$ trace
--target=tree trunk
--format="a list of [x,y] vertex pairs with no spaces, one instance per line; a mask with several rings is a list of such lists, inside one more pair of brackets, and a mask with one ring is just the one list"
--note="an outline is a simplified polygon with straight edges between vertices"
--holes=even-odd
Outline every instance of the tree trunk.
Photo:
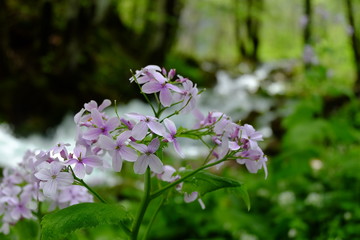
[[360,97],[360,42],[358,29],[355,22],[354,11],[353,0],[347,0],[345,1],[346,7],[346,13],[348,21],[348,23],[352,31],[349,35],[350,35],[350,39],[352,44],[353,54],[356,72],[356,79],[354,87],[355,94]]

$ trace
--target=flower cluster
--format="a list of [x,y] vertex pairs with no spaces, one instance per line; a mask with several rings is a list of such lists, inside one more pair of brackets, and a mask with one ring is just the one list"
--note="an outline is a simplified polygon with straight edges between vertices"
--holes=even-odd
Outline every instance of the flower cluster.
[[[69,171],[65,162],[62,160],[60,155],[64,156],[66,149],[64,145],[60,144],[46,152],[42,151],[37,153],[29,151],[25,154],[22,161],[17,168],[8,168],[4,169],[2,182],[0,185],[0,200],[1,204],[0,211],[0,215],[2,218],[2,224],[0,231],[6,234],[9,233],[9,227],[21,219],[33,219],[41,217],[41,203],[45,201],[50,202],[49,211],[58,207],[63,208],[82,202],[92,202],[93,198],[83,186],[73,185],[74,181],[73,175]],[[59,158],[54,156],[59,154]]]
[[[91,174],[94,168],[109,168],[116,172],[121,172],[124,161],[131,163],[136,174],[143,174],[149,170],[158,176],[162,181],[170,183],[181,178],[174,167],[164,164],[160,154],[170,145],[181,159],[185,157],[179,142],[178,138],[194,138],[200,140],[209,149],[209,153],[203,165],[221,167],[225,161],[233,161],[245,165],[249,172],[255,173],[263,167],[267,176],[266,165],[267,159],[258,144],[262,139],[262,135],[249,124],[240,125],[232,121],[231,118],[220,112],[213,112],[203,115],[197,108],[197,104],[200,93],[195,84],[187,78],[177,75],[174,69],[167,71],[157,66],[151,65],[138,71],[130,78],[130,82],[135,82],[140,88],[144,96],[149,102],[154,114],[153,116],[143,115],[139,113],[129,113],[122,116],[109,116],[104,110],[111,105],[110,100],[104,100],[99,106],[94,100],[88,103],[73,117],[77,128],[75,147],[70,148],[70,144],[59,143],[48,151],[42,151],[37,153],[29,152],[25,157],[19,168],[5,171],[3,181],[0,187],[0,215],[4,224],[0,230],[6,234],[9,230],[9,224],[13,224],[22,218],[34,218],[34,213],[39,212],[38,203],[48,199],[52,201],[51,208],[61,208],[81,202],[93,201],[83,180],[85,176]],[[175,115],[192,112],[196,118],[196,125],[191,129],[177,127],[171,117]],[[178,184],[176,188],[179,193],[184,194],[185,202],[199,201],[202,207],[205,207],[197,191],[187,193],[182,191],[182,184]],[[149,94],[154,96],[156,103],[151,102],[148,97]],[[163,113],[171,111],[167,116],[162,117]],[[111,162],[106,161],[111,158]]]

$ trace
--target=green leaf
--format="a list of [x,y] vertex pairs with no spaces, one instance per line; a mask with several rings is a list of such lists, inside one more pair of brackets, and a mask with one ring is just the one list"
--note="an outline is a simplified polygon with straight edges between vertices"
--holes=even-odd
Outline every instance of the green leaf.
[[251,206],[249,195],[247,189],[248,188],[244,185],[241,186],[241,187],[237,189],[238,191],[238,192],[245,203],[246,207],[247,207],[248,211],[250,210]]
[[110,224],[121,226],[125,231],[128,231],[127,225],[131,222],[132,218],[123,206],[115,204],[93,203],[81,203],[44,216],[41,222],[42,228],[42,240],[52,240],[61,239],[78,229],[84,228],[95,227],[99,225]]
[[[195,191],[198,192],[200,197],[205,195],[207,193],[221,189],[228,188],[236,188],[240,194],[244,201],[248,209],[250,209],[250,200],[247,191],[246,187],[241,183],[232,179],[215,175],[204,171],[200,171],[200,172],[193,176],[185,180],[183,185],[182,190],[187,193],[191,193]],[[189,171],[184,171],[182,176],[186,175]]]
[[[38,239],[39,227],[39,226],[38,222],[33,221],[35,220],[22,219],[22,220],[18,222],[15,226],[14,231],[15,231],[17,236],[18,236],[18,240],[34,240]],[[4,239],[1,237],[0,235],[0,239]]]

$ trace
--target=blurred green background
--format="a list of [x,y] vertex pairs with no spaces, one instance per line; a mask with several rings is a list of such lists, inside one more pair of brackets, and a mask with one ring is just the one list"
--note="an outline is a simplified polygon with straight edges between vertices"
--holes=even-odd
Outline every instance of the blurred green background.
[[[264,143],[265,152],[269,154],[269,178],[264,180],[262,174],[250,175],[239,166],[228,167],[219,173],[245,182],[250,194],[252,209],[248,212],[240,197],[225,191],[218,191],[205,197],[206,210],[202,210],[196,203],[186,204],[175,196],[161,211],[151,233],[151,239],[242,239],[246,240],[267,239],[360,239],[360,14],[360,0],[171,0],[71,0],[55,1],[37,0],[31,1],[1,0],[0,8],[0,121],[10,123],[16,135],[25,136],[34,133],[46,133],[48,128],[60,123],[65,115],[77,112],[85,102],[107,98],[125,103],[138,96],[136,86],[129,85],[130,69],[136,70],[149,64],[155,64],[169,68],[176,68],[178,73],[191,79],[201,87],[210,88],[216,84],[216,73],[223,69],[233,76],[254,73],[259,67],[277,63],[266,79],[267,82],[279,82],[287,88],[278,94],[269,94],[260,87],[254,94],[271,99],[278,104],[266,112],[251,112],[244,122],[257,125],[259,117],[270,116],[272,135]],[[139,180],[135,177],[127,182],[109,189],[101,190],[108,199],[115,197],[131,209],[136,207],[140,192],[129,191]],[[77,232],[71,239],[121,239],[118,229],[106,226]],[[25,222],[17,230],[24,231]],[[17,239],[13,234],[8,239]]]

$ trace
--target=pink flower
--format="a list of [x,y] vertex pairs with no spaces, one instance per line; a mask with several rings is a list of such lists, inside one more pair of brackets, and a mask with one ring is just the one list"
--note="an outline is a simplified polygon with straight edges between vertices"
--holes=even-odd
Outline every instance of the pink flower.
[[155,81],[158,79],[164,79],[164,76],[159,72],[161,72],[161,68],[159,66],[153,65],[148,65],[139,71],[137,70],[135,74],[135,77],[131,77],[130,80],[130,82],[134,82],[136,78],[138,84],[143,84],[150,81]]
[[84,178],[86,173],[89,174],[92,172],[93,167],[103,166],[102,165],[102,161],[98,156],[94,155],[87,155],[87,151],[85,146],[81,145],[79,145],[74,148],[74,156],[67,161],[66,163],[70,165],[75,163],[74,171],[75,175],[81,179],[83,179]]
[[21,218],[24,218],[29,219],[33,217],[32,212],[36,207],[32,201],[31,203],[31,198],[27,196],[24,196],[17,200],[15,205],[10,213],[10,214],[13,219],[13,220],[17,221]]
[[89,129],[83,134],[83,138],[87,140],[97,140],[100,135],[107,135],[118,126],[120,122],[118,118],[114,117],[109,119],[104,119],[100,112],[96,109],[92,109],[91,112],[91,122],[92,124]]
[[66,147],[70,146],[70,144],[66,144],[58,142],[60,143],[57,144],[52,148],[49,150],[54,154],[60,153],[60,152],[65,150],[66,152]]
[[128,113],[126,115],[140,121],[133,127],[132,132],[132,137],[133,137],[137,140],[141,140],[145,137],[148,132],[149,127],[151,129],[150,130],[160,136],[164,136],[165,129],[161,123],[159,123],[157,118],[149,116],[145,116],[140,114],[134,113]]
[[189,194],[187,193],[184,193],[184,201],[187,203],[194,202],[192,201],[198,200],[199,203],[202,209],[205,209],[205,205],[203,201],[201,200],[203,199],[198,198],[199,196],[198,192],[195,191]]
[[74,181],[72,174],[68,172],[62,172],[63,167],[65,166],[58,162],[53,162],[47,165],[49,167],[40,169],[36,174],[35,172],[35,177],[40,180],[40,187],[43,191],[44,195],[49,197],[51,198],[55,198],[59,187],[71,185]]
[[93,202],[93,197],[89,193],[86,188],[83,187],[78,185],[71,185],[61,189],[58,199],[59,203],[68,203],[69,206],[80,203],[87,202]]
[[166,107],[170,106],[173,100],[173,98],[172,94],[170,90],[172,90],[179,93],[182,92],[178,87],[170,83],[167,83],[167,79],[165,78],[158,78],[157,81],[150,81],[146,83],[142,86],[142,91],[147,94],[153,93],[160,92],[159,95],[160,101],[163,106]]
[[143,154],[139,156],[134,165],[134,169],[135,173],[139,174],[143,174],[146,170],[148,166],[149,166],[151,170],[155,173],[159,174],[163,172],[163,164],[159,158],[154,154],[160,146],[160,142],[158,138],[156,138],[152,140],[148,146],[141,144],[135,143],[131,143],[132,146]]
[[184,158],[184,155],[180,148],[180,146],[175,136],[176,136],[177,130],[175,125],[174,122],[169,119],[165,118],[167,119],[164,119],[164,123],[169,132],[164,135],[165,140],[169,142],[172,142],[175,150],[179,155],[182,158]]
[[258,146],[257,142],[263,140],[262,134],[254,129],[253,126],[249,125],[250,124],[245,124],[245,125],[240,127],[240,137],[249,141],[250,147],[252,149],[256,149]]
[[178,101],[182,101],[181,105],[181,109],[183,106],[184,108],[182,111],[182,112],[187,113],[195,109],[196,108],[199,96],[199,92],[196,86],[196,83],[194,86],[193,82],[187,79],[185,79],[182,83],[183,89],[180,93],[180,99],[175,100]]
[[132,162],[136,161],[138,156],[136,152],[131,148],[126,146],[128,140],[131,136],[131,131],[125,131],[116,138],[118,139],[115,140],[107,136],[101,135],[98,141],[98,145],[102,148],[108,151],[112,157],[112,166],[114,170],[118,172],[121,171],[123,160],[126,160]]

